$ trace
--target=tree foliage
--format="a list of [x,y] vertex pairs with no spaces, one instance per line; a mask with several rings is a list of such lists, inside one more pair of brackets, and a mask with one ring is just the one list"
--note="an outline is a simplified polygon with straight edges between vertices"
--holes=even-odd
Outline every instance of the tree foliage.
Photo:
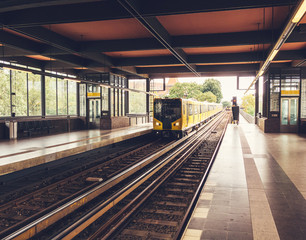
[[249,114],[254,116],[255,110],[255,97],[251,94],[247,95],[246,95],[242,97],[242,102],[241,107],[245,109],[243,110]]
[[230,105],[232,105],[230,101],[222,101],[223,108],[230,107],[232,106]]
[[170,90],[168,97],[173,98],[178,98],[195,99],[199,101],[205,101],[212,102],[216,102],[216,96],[211,92],[202,93],[202,86],[198,84],[194,83],[176,83]]
[[212,79],[208,79],[203,83],[202,87],[202,91],[203,93],[207,92],[211,92],[216,96],[217,100],[216,102],[220,103],[223,97],[221,89],[221,84],[218,80],[211,78]]
[[5,70],[7,69],[3,70],[0,70],[0,116],[9,116],[11,115],[10,96],[10,74],[9,70]]
[[[41,116],[42,101],[41,94],[41,75],[36,75],[19,71],[3,69],[4,70],[0,70],[0,116],[3,117],[11,116],[11,113],[15,113],[15,116]],[[58,84],[58,90],[55,78],[46,77],[45,85],[46,93],[46,115],[57,115],[57,104],[59,114],[67,115],[67,80],[58,81],[63,85]],[[70,82],[71,87],[68,90],[68,94],[69,114],[77,114],[77,86],[75,82]],[[58,104],[56,103],[58,98]]]
[[169,96],[171,98],[195,98],[195,96],[199,94],[201,91],[200,85],[199,85],[195,83],[177,83],[170,89]]
[[209,91],[210,92],[201,93],[201,101],[214,102],[214,104],[217,100],[217,97],[211,92]]

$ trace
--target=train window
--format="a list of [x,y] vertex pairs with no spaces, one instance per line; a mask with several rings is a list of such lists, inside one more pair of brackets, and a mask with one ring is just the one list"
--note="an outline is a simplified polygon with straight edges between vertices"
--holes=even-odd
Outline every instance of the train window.
[[155,101],[154,104],[154,117],[158,119],[160,118],[162,111],[162,103],[159,101]]
[[198,114],[198,107],[199,106],[195,105],[194,112],[194,114]]
[[173,121],[178,119],[181,118],[181,101],[177,99],[156,99],[154,103],[154,118],[158,119],[158,120],[162,121],[166,119]]
[[193,108],[191,104],[188,104],[188,115],[193,115]]

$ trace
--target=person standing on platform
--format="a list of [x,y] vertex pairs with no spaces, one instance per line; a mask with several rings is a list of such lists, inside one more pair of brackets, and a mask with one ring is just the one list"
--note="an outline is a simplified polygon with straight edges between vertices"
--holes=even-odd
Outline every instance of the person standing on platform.
[[238,125],[239,121],[239,106],[237,104],[237,98],[235,97],[233,97],[232,102],[232,123],[236,124],[235,123]]

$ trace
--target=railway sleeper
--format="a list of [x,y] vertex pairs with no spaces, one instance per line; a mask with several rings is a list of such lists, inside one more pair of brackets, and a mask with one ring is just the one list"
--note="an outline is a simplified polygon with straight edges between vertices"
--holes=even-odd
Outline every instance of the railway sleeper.
[[133,237],[131,238],[129,239],[134,239],[136,238],[132,238],[135,236],[141,237],[141,239],[145,238],[146,239],[150,237],[152,239],[172,239],[172,235],[170,234],[164,234],[156,232],[149,231],[151,232],[141,230],[129,229],[125,229],[122,233],[121,235],[126,235]]
[[164,196],[167,198],[173,198],[178,199],[178,198],[182,199],[186,199],[186,198],[185,194],[183,197],[180,193],[180,195],[176,194],[168,194]]
[[187,178],[183,178],[183,175],[181,178],[177,177],[172,180],[174,180],[178,182],[180,181],[181,182],[190,182],[197,183],[201,180],[199,179],[195,179]]
[[187,178],[191,178],[196,179],[200,178],[202,175],[200,172],[196,173],[187,174],[183,172],[180,172],[178,173]]
[[166,184],[172,186],[177,186],[175,187],[180,186],[186,188],[193,188],[197,185],[195,184],[190,184],[178,182],[173,182],[171,183]]
[[143,209],[142,211],[145,213],[152,213],[157,214],[172,215],[181,216],[185,213],[182,211],[167,210],[157,209]]
[[166,196],[161,199],[161,196],[159,199],[155,199],[155,201],[158,201],[163,200],[169,202],[179,202],[183,200],[184,201],[188,201],[188,199],[190,196],[191,195],[187,196],[189,195],[185,195],[183,196],[177,196],[179,197],[172,196],[166,197]]
[[181,192],[188,193],[192,193],[195,192],[191,189],[179,188],[173,188],[167,187],[166,190],[168,193],[171,192]]
[[204,160],[206,162],[210,160],[210,158],[206,157],[201,157],[197,156],[192,158],[187,162],[198,163],[202,163]]
[[184,170],[180,169],[179,172],[179,173],[184,174],[186,174],[188,177],[188,175],[192,176],[196,176],[204,174],[203,173],[203,172],[195,170],[193,171]]
[[178,171],[180,172],[192,174],[200,174],[204,173],[201,171],[200,172],[198,168],[191,168],[193,169],[189,168],[182,168]]
[[179,202],[162,201],[161,201],[157,201],[153,204],[164,206],[168,206],[183,207],[187,207],[187,203]]
[[26,218],[25,216],[9,213],[1,213],[0,216],[2,219],[11,220],[13,220],[13,222],[16,221],[20,221],[25,219]]
[[39,206],[25,205],[19,205],[16,207],[21,208],[27,210],[35,211],[36,212],[40,210],[41,208]]
[[137,219],[136,222],[144,224],[161,225],[163,226],[176,227],[178,226],[178,222],[174,221],[161,220],[146,218],[148,219]]
[[199,170],[203,171],[204,171],[204,169],[205,165],[200,164],[196,165],[192,164],[187,167],[197,170],[201,169]]

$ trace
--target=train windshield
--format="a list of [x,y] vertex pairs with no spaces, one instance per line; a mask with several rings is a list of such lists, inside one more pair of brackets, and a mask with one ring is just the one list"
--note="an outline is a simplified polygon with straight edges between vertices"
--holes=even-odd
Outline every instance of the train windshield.
[[170,120],[172,122],[180,118],[181,118],[181,103],[180,99],[156,99],[154,103],[154,117],[160,121],[162,121],[166,119]]

